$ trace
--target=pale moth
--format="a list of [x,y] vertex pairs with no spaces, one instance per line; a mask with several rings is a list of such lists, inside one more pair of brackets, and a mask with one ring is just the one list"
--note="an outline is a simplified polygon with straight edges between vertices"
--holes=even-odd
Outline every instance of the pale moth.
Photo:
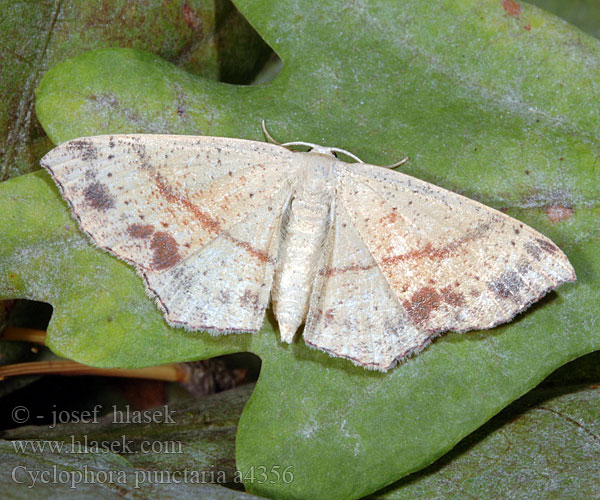
[[[281,341],[291,343],[302,323],[304,343],[364,367],[383,371],[424,348],[441,332],[490,328],[508,321],[559,284],[575,280],[575,272],[564,253],[546,237],[517,220],[468,198],[393,170],[358,162],[348,164],[334,156],[343,150],[302,143],[275,144],[220,137],[162,135],[107,135],[74,139],[55,148],[42,159],[83,230],[100,247],[136,267],[149,291],[171,325],[216,333],[256,332],[261,328],[270,299],[279,325]],[[289,150],[294,145],[309,146],[309,152]]]

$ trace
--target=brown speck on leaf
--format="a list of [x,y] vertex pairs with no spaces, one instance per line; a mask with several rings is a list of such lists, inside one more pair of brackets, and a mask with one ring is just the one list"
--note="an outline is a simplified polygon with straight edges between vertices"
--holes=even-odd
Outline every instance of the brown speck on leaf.
[[154,231],[153,226],[148,224],[143,224],[135,223],[137,224],[132,224],[128,226],[127,231],[128,235],[134,238],[145,239],[149,237]]
[[513,0],[503,0],[502,5],[504,9],[508,15],[513,17],[517,17],[520,15],[521,11],[521,6]]
[[574,214],[575,210],[573,208],[560,205],[556,205],[552,206],[546,206],[545,212],[549,219],[554,223],[558,222],[563,221],[570,218]]
[[531,26],[528,24],[524,26],[524,28],[526,31],[530,31],[531,30]]
[[165,232],[159,231],[161,232],[156,232],[152,238],[151,245],[153,252],[152,266],[154,270],[162,270],[171,267],[181,260],[181,258],[178,252],[178,246],[173,236]]
[[107,187],[99,182],[95,181],[87,185],[83,192],[83,196],[86,202],[90,207],[100,211],[105,211],[115,206],[114,201]]
[[186,1],[183,6],[182,12],[184,21],[190,28],[194,30],[198,30],[201,26],[201,22],[198,16],[192,7],[191,8]]
[[422,288],[413,294],[410,300],[405,300],[403,304],[407,311],[412,321],[417,325],[421,325],[429,319],[431,312],[438,308],[441,303],[441,296],[434,288],[426,286]]

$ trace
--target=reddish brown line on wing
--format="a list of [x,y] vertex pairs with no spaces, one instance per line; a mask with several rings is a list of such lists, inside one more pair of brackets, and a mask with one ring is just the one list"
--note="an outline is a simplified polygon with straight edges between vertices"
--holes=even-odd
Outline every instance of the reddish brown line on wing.
[[257,258],[260,262],[265,262],[269,261],[269,256],[267,252],[258,249],[252,246],[249,242],[237,239],[225,232],[225,236],[237,246],[244,249],[251,255]]
[[[384,257],[381,262],[385,265],[394,265],[403,261],[416,259],[419,260],[425,259],[436,260],[441,260],[454,254],[463,245],[479,237],[489,229],[489,224],[482,224],[462,237],[447,244],[439,248],[434,248],[429,241],[423,248],[411,251],[406,253],[388,257]],[[363,265],[353,265],[342,268],[326,268],[320,271],[320,274],[328,277],[347,272],[368,270],[376,266],[374,265],[365,266]]]
[[[160,193],[168,202],[173,203],[180,204],[196,217],[205,228],[214,233],[218,234],[222,233],[221,224],[215,219],[211,217],[190,201],[187,197],[175,192],[172,188],[159,173],[154,173],[154,179],[157,187]],[[269,261],[269,256],[267,252],[254,247],[248,242],[235,238],[226,232],[222,234],[237,246],[242,248],[261,262],[265,262]]]
[[348,266],[343,268],[338,268],[334,267],[332,268],[328,267],[319,271],[319,275],[325,275],[326,277],[330,277],[337,274],[354,271],[359,271],[368,270],[376,266],[374,265],[367,265],[369,266],[355,264],[357,265]]
[[405,260],[414,259],[420,260],[426,258],[432,260],[440,260],[455,254],[459,248],[469,242],[478,238],[489,229],[489,224],[482,224],[458,239],[454,240],[443,246],[435,249],[429,241],[423,248],[398,255],[389,257],[382,258],[384,264],[394,265]]
[[201,223],[203,227],[212,232],[219,233],[221,230],[219,221],[218,221],[203,211],[196,205],[191,202],[186,196],[175,192],[173,188],[169,185],[161,175],[158,172],[154,174],[154,179],[159,192],[168,202],[182,205],[187,210]]

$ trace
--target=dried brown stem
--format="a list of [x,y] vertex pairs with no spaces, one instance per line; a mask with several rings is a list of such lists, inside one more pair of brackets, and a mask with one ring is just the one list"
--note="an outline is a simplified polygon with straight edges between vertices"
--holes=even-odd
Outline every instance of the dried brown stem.
[[187,383],[190,378],[190,370],[185,364],[181,363],[168,364],[152,367],[136,369],[104,368],[97,368],[84,365],[73,361],[65,360],[51,361],[29,362],[6,365],[0,367],[0,380],[10,376],[31,375],[83,375],[110,376],[126,378],[138,378]]

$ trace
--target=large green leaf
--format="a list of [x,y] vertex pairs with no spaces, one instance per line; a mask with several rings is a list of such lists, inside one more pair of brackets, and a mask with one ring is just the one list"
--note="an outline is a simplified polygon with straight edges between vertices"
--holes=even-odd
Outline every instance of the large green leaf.
[[[501,498],[575,500],[596,498],[600,489],[600,476],[598,472],[598,458],[600,454],[600,392],[597,385],[585,384],[537,388],[515,402],[463,441],[454,449],[429,467],[402,480],[386,490],[369,498],[384,500],[471,498],[486,499]],[[600,356],[589,359],[597,364]]]
[[78,231],[46,174],[32,174],[1,185],[0,293],[6,297],[27,297],[52,303],[56,309],[48,330],[50,346],[58,353],[94,365],[134,366],[248,350],[260,355],[264,365],[254,393],[240,420],[236,449],[238,465],[245,473],[264,466],[273,481],[272,467],[293,467],[293,482],[247,481],[250,490],[278,498],[358,498],[430,463],[561,364],[600,347],[600,334],[594,328],[598,298],[598,158],[600,43],[539,10],[510,1],[372,2],[348,4],[340,0],[303,8],[292,2],[245,1],[236,4],[284,60],[284,70],[268,85],[240,88],[202,80],[147,53],[128,50],[103,50],[82,55],[50,70],[38,89],[37,111],[47,133],[56,142],[91,133],[160,132],[234,136],[260,139],[259,121],[266,119],[277,138],[325,143],[349,149],[370,163],[389,164],[408,154],[407,172],[502,209],[551,237],[569,256],[578,274],[578,282],[560,288],[511,324],[490,331],[446,336],[420,355],[386,374],[372,373],[305,347],[300,340],[292,346],[281,345],[269,320],[260,334],[217,337],[169,329],[144,292],[141,281],[128,266],[91,247]]

